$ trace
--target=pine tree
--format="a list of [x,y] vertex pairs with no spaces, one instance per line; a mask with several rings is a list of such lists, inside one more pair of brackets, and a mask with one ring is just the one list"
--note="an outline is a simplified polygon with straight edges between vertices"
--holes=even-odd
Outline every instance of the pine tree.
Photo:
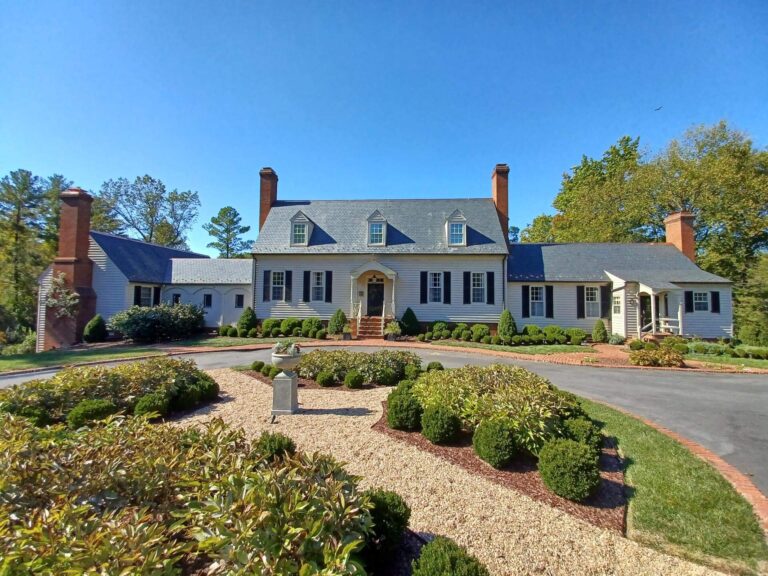
[[203,228],[215,239],[206,246],[218,250],[220,258],[234,258],[242,256],[249,251],[251,241],[244,240],[240,237],[245,234],[250,230],[250,226],[241,226],[241,217],[236,209],[230,206],[227,206],[219,210],[218,214],[211,218],[210,223],[203,224]]

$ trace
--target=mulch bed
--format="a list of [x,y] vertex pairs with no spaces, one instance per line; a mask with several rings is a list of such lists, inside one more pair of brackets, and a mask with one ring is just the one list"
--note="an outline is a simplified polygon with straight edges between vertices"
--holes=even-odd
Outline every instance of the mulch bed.
[[386,402],[382,402],[383,408],[383,415],[372,428],[377,431],[408,443],[457,465],[474,474],[482,476],[489,480],[540,501],[599,527],[615,531],[623,535],[626,528],[626,501],[623,467],[612,439],[606,439],[600,457],[601,483],[597,493],[581,503],[574,502],[558,496],[550,491],[544,484],[537,470],[536,462],[531,458],[519,458],[505,469],[497,470],[476,456],[473,449],[470,436],[466,433],[455,445],[449,446],[434,445],[418,432],[409,432],[394,430],[388,427],[386,419]]

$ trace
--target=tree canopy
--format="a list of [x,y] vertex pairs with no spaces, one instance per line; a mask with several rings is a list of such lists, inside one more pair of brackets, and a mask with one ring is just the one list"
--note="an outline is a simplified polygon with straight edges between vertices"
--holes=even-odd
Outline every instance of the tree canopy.
[[242,239],[242,235],[246,234],[252,227],[241,225],[241,217],[237,210],[229,205],[220,209],[217,215],[211,218],[209,223],[204,223],[203,228],[215,239],[206,246],[217,250],[220,258],[233,258],[245,255],[249,250],[252,241]]

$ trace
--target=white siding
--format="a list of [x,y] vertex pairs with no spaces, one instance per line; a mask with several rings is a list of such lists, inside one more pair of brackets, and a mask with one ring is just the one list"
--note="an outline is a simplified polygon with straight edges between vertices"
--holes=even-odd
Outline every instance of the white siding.
[[[625,337],[627,336],[627,328],[626,324],[627,310],[627,301],[626,294],[627,288],[626,285],[624,287],[612,289],[610,305],[611,307],[611,332]],[[614,313],[613,306],[613,298],[617,296],[620,300],[620,311],[618,314]]]
[[51,267],[48,267],[39,278],[37,318],[36,345],[36,352],[40,352],[44,350],[45,336],[46,312],[47,314],[46,299],[47,293],[50,288],[53,271]]
[[[639,310],[640,300],[638,295],[639,287],[638,283],[630,282],[625,285],[624,292],[624,298],[625,332],[625,336],[630,337],[639,337],[638,329],[639,325]],[[630,301],[635,302],[634,306],[629,304]],[[673,310],[670,307],[670,312]]]
[[669,306],[670,316],[676,317],[679,299],[684,299],[684,291],[705,292],[716,291],[720,293],[720,313],[713,313],[709,311],[696,311],[683,314],[683,331],[685,335],[706,338],[730,338],[733,334],[733,314],[732,291],[730,285],[718,284],[677,284],[682,290],[669,294]]
[[[397,317],[401,317],[406,308],[410,307],[420,321],[427,322],[442,320],[453,322],[473,322],[496,323],[503,308],[504,288],[503,266],[504,258],[500,256],[483,256],[479,255],[463,256],[381,255],[376,261],[397,272],[394,289],[394,297]],[[316,317],[328,319],[339,307],[349,315],[351,300],[351,273],[372,259],[366,255],[263,255],[257,257],[256,284],[255,296],[257,316],[261,319],[272,317],[282,318],[292,316],[301,318]],[[451,272],[451,304],[434,303],[420,304],[420,271]],[[465,272],[494,272],[494,304],[463,304],[463,274]],[[333,271],[332,303],[322,301],[302,302],[303,290],[303,273],[305,271]],[[263,270],[276,271],[292,270],[292,302],[263,301]],[[390,302],[391,281],[385,280],[385,301]]]
[[102,315],[106,322],[115,314],[128,308],[133,304],[133,291],[129,287],[127,278],[109,258],[97,243],[91,238],[89,249],[89,256],[93,263],[93,287],[96,294],[96,313]]
[[[246,307],[251,305],[253,298],[252,285],[212,285],[165,285],[161,293],[161,301],[168,303],[172,302],[173,294],[180,294],[180,302],[187,304],[203,305],[204,294],[211,294],[211,308],[204,308],[205,314],[205,327],[215,327],[223,325],[235,325]],[[235,298],[238,294],[243,296],[243,308],[235,308]]]
[[[566,328],[581,328],[591,334],[598,317],[577,318],[577,286],[598,286],[602,284],[592,283],[584,283],[550,282],[546,283],[520,282],[509,282],[507,292],[508,307],[514,318],[519,331],[526,325],[536,325],[540,327],[556,325]],[[522,286],[546,286],[547,284],[553,286],[553,318],[536,317],[522,318]],[[609,334],[611,334],[610,319],[603,319]]]

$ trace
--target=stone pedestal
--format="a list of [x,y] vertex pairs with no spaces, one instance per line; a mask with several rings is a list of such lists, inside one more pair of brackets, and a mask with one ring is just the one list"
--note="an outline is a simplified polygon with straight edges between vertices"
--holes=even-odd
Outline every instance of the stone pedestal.
[[298,382],[296,373],[291,371],[283,371],[274,378],[272,383],[273,391],[273,402],[272,415],[278,415],[293,414],[298,411]]

